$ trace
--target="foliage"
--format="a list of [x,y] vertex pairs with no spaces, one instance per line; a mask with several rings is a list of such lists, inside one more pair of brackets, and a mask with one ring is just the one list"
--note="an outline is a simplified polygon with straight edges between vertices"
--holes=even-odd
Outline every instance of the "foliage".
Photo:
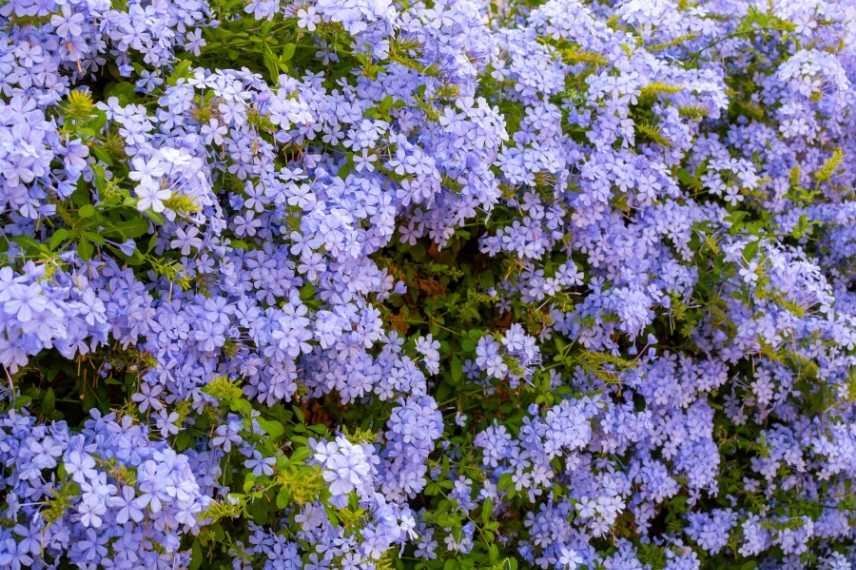
[[750,1],[206,0],[6,1],[0,12],[0,358],[5,382],[0,403],[0,567],[497,569],[552,568],[683,570],[706,568],[852,568],[856,522],[856,198],[856,13],[849,0]]

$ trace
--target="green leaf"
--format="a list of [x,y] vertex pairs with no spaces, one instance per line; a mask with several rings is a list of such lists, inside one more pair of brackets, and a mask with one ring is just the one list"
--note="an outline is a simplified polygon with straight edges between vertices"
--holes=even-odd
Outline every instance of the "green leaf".
[[100,131],[105,125],[107,120],[107,116],[105,112],[99,109],[95,109],[93,112],[94,114],[93,118],[89,120],[86,124],[86,128],[96,133]]
[[490,520],[492,512],[493,507],[493,503],[491,499],[486,499],[482,505],[481,512],[481,520],[484,525]]
[[309,457],[311,453],[308,447],[302,446],[296,449],[290,458],[292,462],[302,462]]
[[499,547],[495,544],[491,544],[488,548],[488,556],[490,562],[495,563],[499,558]]
[[90,260],[94,252],[94,248],[91,242],[82,237],[78,243],[78,249],[77,247],[78,254],[82,260],[86,261]]
[[299,423],[304,424],[305,422],[305,416],[301,408],[297,406],[293,406],[293,410],[297,419]]
[[262,418],[258,418],[257,420],[259,424],[268,434],[273,440],[277,439],[283,435],[285,431],[283,425],[279,422],[275,420],[269,420]]
[[295,53],[296,49],[296,44],[292,43],[287,43],[283,48],[282,54],[280,56],[280,62],[289,62],[293,57]]
[[844,156],[842,148],[836,148],[833,152],[829,159],[826,160],[819,170],[815,173],[815,177],[818,182],[824,182],[830,179],[835,171],[841,163]]
[[112,222],[112,226],[115,231],[120,234],[123,240],[137,238],[148,233],[149,223],[141,216],[134,216],[132,219]]
[[269,76],[270,81],[275,84],[279,82],[279,66],[277,58],[266,43],[265,45],[263,55],[263,60]]
[[251,249],[251,247],[249,243],[243,240],[237,239],[230,239],[229,242],[231,247],[242,250],[247,251]]
[[55,397],[55,393],[52,387],[49,387],[43,394],[41,403],[42,411],[43,415],[50,415],[54,411],[56,398]]
[[454,356],[451,361],[451,379],[453,384],[460,384],[463,377],[463,364],[461,360],[458,356]]
[[70,237],[70,232],[65,228],[59,228],[51,237],[49,241],[49,246],[51,250],[55,250],[65,241]]
[[192,62],[189,60],[181,60],[176,66],[167,80],[167,85],[175,85],[179,79],[186,78],[191,76],[191,70]]
[[96,215],[97,211],[94,206],[90,204],[86,204],[79,209],[78,214],[82,218],[84,219],[92,217]]
[[514,484],[511,473],[505,473],[500,476],[497,484],[497,488],[504,491],[510,491],[514,489]]
[[135,85],[132,83],[123,81],[121,82],[112,83],[105,88],[104,96],[105,100],[110,97],[116,97],[121,105],[126,105],[134,101],[136,93]]
[[113,161],[112,156],[109,151],[104,148],[100,146],[93,146],[92,151],[96,158],[101,161],[108,165],[112,165]]
[[152,210],[147,210],[145,213],[146,216],[159,225],[165,224],[166,220],[163,215]]
[[191,559],[189,567],[189,570],[198,570],[202,564],[204,557],[201,545],[198,538],[193,541],[191,548]]
[[173,442],[173,447],[175,447],[177,451],[183,451],[191,447],[195,442],[197,436],[189,430],[183,430],[176,436]]
[[792,22],[783,19],[770,12],[763,12],[755,5],[749,7],[746,15],[741,21],[737,28],[737,33],[744,34],[752,31],[756,28],[763,30],[768,30],[786,32],[792,32],[796,30],[796,25]]
[[250,416],[252,412],[252,406],[247,400],[243,399],[240,399],[229,402],[229,406],[231,411],[238,412],[245,416]]
[[758,252],[759,248],[759,241],[755,240],[750,242],[744,247],[743,254],[744,259],[748,262],[753,260],[756,256]]
[[813,223],[813,221],[809,219],[807,215],[801,214],[799,218],[797,223],[791,232],[792,237],[799,239],[808,233],[810,233]]
[[25,408],[30,405],[32,401],[32,397],[28,395],[22,395],[17,397],[14,401],[14,408],[19,410]]
[[93,243],[99,245],[104,245],[105,241],[104,237],[98,233],[93,232],[89,231],[83,233],[84,237]]
[[255,484],[255,476],[250,472],[246,472],[243,484],[242,489],[244,493],[248,493],[252,489]]
[[282,486],[279,490],[276,497],[276,507],[279,509],[283,509],[289,504],[291,496],[291,492],[287,486]]

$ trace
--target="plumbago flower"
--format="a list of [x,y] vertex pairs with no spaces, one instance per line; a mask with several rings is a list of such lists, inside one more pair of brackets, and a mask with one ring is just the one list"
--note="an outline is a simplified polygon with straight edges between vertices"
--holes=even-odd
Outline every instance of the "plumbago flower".
[[186,563],[186,556],[179,547],[183,534],[199,531],[198,515],[210,504],[211,498],[202,492],[187,455],[175,453],[166,442],[153,441],[146,426],[138,424],[126,416],[120,420],[113,414],[102,416],[94,409],[79,433],[72,432],[64,421],[43,425],[28,413],[9,412],[0,423],[3,439],[0,459],[4,467],[2,485],[8,498],[2,516],[16,524],[3,530],[3,555],[9,567],[28,566],[38,560],[57,559],[67,556],[79,566],[100,566],[109,563],[121,566],[169,567]]
[[357,0],[93,2],[11,0],[0,7],[0,359],[3,369],[0,447],[0,567],[232,568],[850,568],[856,565],[853,511],[856,473],[856,225],[856,88],[856,11],[848,0],[531,2]]

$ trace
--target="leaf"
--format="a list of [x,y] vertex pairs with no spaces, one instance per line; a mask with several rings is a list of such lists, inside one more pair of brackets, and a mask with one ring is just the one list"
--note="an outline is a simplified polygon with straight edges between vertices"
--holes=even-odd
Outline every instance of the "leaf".
[[815,177],[818,182],[824,182],[830,179],[835,171],[841,163],[844,156],[842,148],[836,148],[833,152],[829,159],[826,160],[819,170],[815,173]]
[[791,232],[792,237],[799,239],[808,233],[810,233],[813,223],[813,221],[809,219],[807,215],[801,214],[799,218],[797,223]]
[[124,220],[113,222],[111,223],[116,232],[120,234],[123,240],[128,239],[136,238],[146,234],[148,231],[149,224],[142,216],[135,216],[128,220]]
[[497,488],[504,491],[510,491],[514,488],[514,484],[511,473],[503,473],[499,478],[497,485]]
[[680,93],[683,89],[681,86],[669,84],[662,82],[653,82],[642,87],[640,93],[640,97],[645,98],[654,98],[662,94],[668,95]]
[[283,48],[282,54],[280,56],[280,62],[289,62],[293,57],[295,53],[296,49],[296,44],[292,43],[287,43]]
[[305,422],[305,416],[301,408],[297,406],[293,406],[293,410],[297,419],[299,423],[304,424]]
[[202,564],[204,557],[199,539],[198,538],[193,541],[191,549],[191,560],[189,566],[189,570],[198,570]]
[[638,122],[636,125],[637,136],[649,140],[667,148],[671,146],[671,142],[654,126],[646,123]]
[[263,60],[271,82],[275,84],[279,82],[279,66],[278,61],[275,55],[267,44],[265,44],[263,55]]
[[65,228],[59,228],[51,237],[49,241],[49,246],[51,250],[55,250],[65,241],[70,237],[70,232]]
[[743,258],[748,262],[754,260],[758,252],[759,248],[759,240],[749,242],[744,248],[743,253]]
[[100,146],[93,146],[92,150],[97,159],[103,162],[108,165],[112,165],[113,161],[112,156],[108,150]]
[[290,459],[293,462],[302,462],[309,457],[311,454],[309,447],[301,446],[296,449],[292,455]]
[[568,64],[590,64],[596,66],[603,66],[608,64],[609,60],[603,55],[599,53],[575,48],[576,47],[568,47],[558,50],[561,56],[563,61]]
[[173,442],[173,447],[178,451],[183,451],[189,448],[195,444],[197,436],[189,430],[183,430],[176,436]]
[[246,472],[244,480],[242,487],[244,493],[248,493],[252,489],[255,484],[255,476],[250,472]]
[[94,248],[91,242],[82,237],[78,243],[77,251],[82,260],[86,261],[90,259],[94,252]]
[[93,118],[89,120],[86,124],[87,129],[89,129],[95,132],[99,132],[106,123],[107,121],[107,116],[105,112],[99,109],[94,109]]
[[121,105],[126,105],[134,101],[136,93],[135,85],[132,83],[123,81],[121,82],[112,83],[106,87],[104,95],[106,99],[110,97],[116,97]]
[[99,245],[104,245],[105,241],[104,237],[98,233],[93,232],[89,231],[83,233],[84,237],[93,243]]
[[96,215],[97,211],[94,206],[90,204],[86,204],[79,209],[78,214],[80,217],[84,219],[92,217]]
[[749,7],[746,15],[740,22],[737,28],[736,32],[742,34],[748,33],[754,30],[756,27],[762,30],[769,30],[785,32],[792,32],[796,30],[796,25],[792,22],[783,19],[770,12],[763,12],[756,6],[753,5]]
[[192,62],[189,60],[181,60],[176,66],[166,81],[168,85],[175,85],[179,79],[186,78],[191,76],[191,70]]
[[493,503],[490,499],[486,499],[482,505],[481,512],[481,520],[484,525],[490,520],[492,513]]
[[490,562],[496,562],[499,557],[499,547],[495,544],[491,544],[488,548],[488,555]]
[[239,399],[233,401],[229,403],[229,407],[231,411],[238,412],[245,416],[250,416],[252,412],[252,406],[247,400],[243,399]]
[[43,415],[49,416],[54,411],[56,398],[55,397],[55,393],[52,387],[49,387],[44,393],[42,399],[41,406]]
[[289,504],[291,496],[291,492],[287,486],[282,486],[279,490],[276,497],[275,504],[278,509],[283,509]]
[[257,420],[259,424],[268,434],[273,440],[277,439],[283,435],[285,431],[283,425],[279,422],[275,420],[268,420],[264,418],[258,418]]
[[454,356],[451,361],[451,379],[453,384],[460,384],[463,377],[463,364],[461,360],[458,356]]
[[166,221],[165,217],[161,214],[150,209],[145,211],[145,215],[153,221],[159,225],[163,225]]

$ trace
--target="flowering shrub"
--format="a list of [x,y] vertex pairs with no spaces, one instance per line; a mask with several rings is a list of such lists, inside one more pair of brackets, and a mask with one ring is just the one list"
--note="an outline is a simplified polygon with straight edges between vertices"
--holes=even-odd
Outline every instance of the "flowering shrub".
[[7,0],[0,8],[0,357],[4,373],[0,427],[0,566],[45,568],[650,569],[856,567],[856,79],[856,8],[850,0],[560,0],[532,1],[440,0]]

